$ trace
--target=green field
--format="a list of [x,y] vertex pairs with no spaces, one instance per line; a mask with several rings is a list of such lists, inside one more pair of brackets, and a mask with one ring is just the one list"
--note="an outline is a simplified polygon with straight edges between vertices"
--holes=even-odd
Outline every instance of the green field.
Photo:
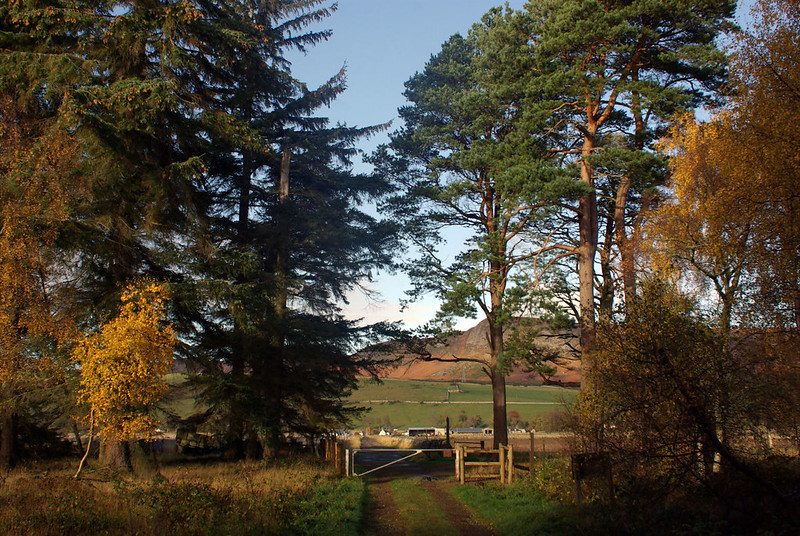
[[[492,421],[491,385],[458,382],[461,392],[450,392],[448,401],[448,390],[454,390],[456,385],[446,382],[386,379],[379,383],[369,379],[360,379],[358,388],[347,400],[354,406],[366,408],[360,418],[353,419],[349,426],[354,429],[406,428],[410,426],[445,426],[445,420],[449,416],[452,427],[473,426],[478,416],[484,425],[490,426]],[[509,413],[517,411],[520,423],[510,422],[511,427],[521,426],[527,429],[532,426],[539,430],[554,430],[559,424],[557,416],[564,413],[564,408],[575,401],[578,390],[546,386],[522,386],[508,385],[507,390],[507,405]],[[167,382],[175,387],[175,393],[162,404],[166,410],[183,418],[206,408],[195,406],[196,401],[191,391],[180,386],[186,375],[174,374],[167,377]],[[463,422],[462,411],[467,420]]]
[[[492,422],[491,386],[486,384],[458,383],[462,392],[450,392],[448,401],[448,391],[455,388],[454,384],[446,382],[396,380],[385,380],[380,383],[367,379],[359,381],[359,389],[348,399],[355,405],[368,408],[361,417],[352,423],[354,428],[379,428],[383,427],[406,428],[410,426],[444,426],[446,417],[450,417],[451,427],[472,426],[478,417],[487,426]],[[532,424],[538,429],[552,429],[558,426],[555,415],[563,413],[566,406],[574,403],[578,390],[544,386],[507,386],[507,404],[509,413],[516,411],[523,426],[528,427]],[[463,422],[462,414],[466,415],[467,421]]]

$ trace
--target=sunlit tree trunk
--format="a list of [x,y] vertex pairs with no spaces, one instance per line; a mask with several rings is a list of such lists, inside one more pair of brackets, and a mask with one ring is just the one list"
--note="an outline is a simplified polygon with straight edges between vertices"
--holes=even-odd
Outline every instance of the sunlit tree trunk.
[[[598,228],[598,219],[596,193],[593,191],[580,197],[578,214],[579,234],[578,257],[580,324],[580,342],[582,366],[581,388],[586,392],[593,391],[593,387],[591,378],[597,349],[595,319],[594,264],[597,250]],[[597,126],[592,120],[590,110],[590,125],[583,139],[581,167],[581,181],[590,187],[594,187],[593,171],[588,159],[595,150],[594,137]]]

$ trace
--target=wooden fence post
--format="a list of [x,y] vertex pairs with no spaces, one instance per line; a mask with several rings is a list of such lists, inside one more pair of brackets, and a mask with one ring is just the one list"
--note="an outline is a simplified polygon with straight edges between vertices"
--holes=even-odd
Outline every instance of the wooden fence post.
[[334,462],[336,470],[338,476],[345,476],[345,467],[343,456],[343,448],[342,444],[337,441],[333,441],[333,452]]
[[507,484],[512,484],[513,482],[514,465],[513,454],[513,446],[508,444],[507,450],[508,460],[507,467],[508,469]]
[[459,481],[462,486],[465,482],[465,467],[466,447],[462,445],[458,447],[460,451],[459,462]]
[[460,482],[461,476],[460,477],[461,465],[461,446],[457,444],[455,446],[455,469],[456,481]]
[[500,480],[502,484],[506,484],[506,461],[507,463],[506,457],[507,447],[501,444],[498,450],[500,469]]
[[530,442],[529,463],[530,463],[529,470],[532,477],[535,473],[534,461],[535,457],[535,432],[532,430],[530,433]]

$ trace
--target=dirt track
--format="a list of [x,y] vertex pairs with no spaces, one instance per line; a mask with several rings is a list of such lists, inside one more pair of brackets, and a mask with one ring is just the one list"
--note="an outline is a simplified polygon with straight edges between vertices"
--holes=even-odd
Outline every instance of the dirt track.
[[[392,481],[399,478],[407,479],[424,489],[445,515],[456,533],[466,536],[491,536],[495,533],[477,521],[464,505],[447,492],[447,488],[456,485],[453,481],[454,467],[452,463],[441,462],[433,463],[417,462],[412,459],[400,462],[365,476],[368,497],[365,515],[365,530],[368,535],[380,536],[408,534],[402,514],[395,501],[391,486]],[[358,453],[357,467],[362,472],[397,459],[408,453],[374,452],[376,453]],[[366,439],[362,444],[366,449],[368,445],[381,446]]]

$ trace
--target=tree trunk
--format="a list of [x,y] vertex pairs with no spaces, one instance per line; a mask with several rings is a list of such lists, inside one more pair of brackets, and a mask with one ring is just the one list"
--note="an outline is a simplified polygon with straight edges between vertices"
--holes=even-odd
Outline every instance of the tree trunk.
[[284,368],[285,333],[288,309],[289,247],[289,233],[288,216],[286,212],[289,200],[290,182],[291,151],[288,147],[283,150],[280,167],[278,189],[280,209],[276,223],[278,231],[278,243],[276,249],[275,272],[275,298],[274,305],[275,323],[272,339],[272,344],[275,362],[273,367],[266,367],[262,372],[265,384],[270,386],[271,411],[263,457],[274,459],[278,457],[282,440],[281,430],[283,413],[282,408],[281,378]]
[[132,470],[129,442],[112,439],[104,439],[103,446],[101,453],[101,464],[106,467],[110,467],[124,469],[128,471]]
[[501,445],[508,445],[508,432],[506,406],[506,389],[505,374],[496,368],[492,372],[491,376],[493,400],[493,448],[496,449]]
[[16,460],[17,435],[16,416],[11,410],[3,410],[0,414],[0,470],[6,471],[14,467]]
[[[627,172],[623,177],[617,189],[614,208],[614,221],[617,245],[620,251],[624,298],[626,307],[631,303],[636,294],[636,278],[634,242],[631,241],[627,233],[625,218],[629,193],[632,186],[632,178]],[[644,149],[646,136],[646,127],[641,108],[641,99],[639,93],[634,91],[631,96],[631,110],[634,120],[634,148],[640,151]],[[631,74],[631,78],[635,83],[639,78],[638,69],[634,69]],[[641,211],[645,209],[646,204],[642,203]]]
[[601,279],[598,304],[598,318],[601,323],[609,322],[614,310],[615,284],[615,276],[612,264],[612,252],[614,236],[614,219],[607,215],[606,219],[605,234],[603,242],[603,247],[599,249],[599,253],[601,274]]
[[84,452],[83,444],[80,436],[80,432],[76,421],[73,420],[72,424],[72,428],[76,443],[78,452]]
[[581,197],[579,205],[579,229],[580,243],[578,248],[579,254],[579,291],[580,321],[580,338],[582,369],[581,387],[586,393],[594,390],[591,379],[597,346],[596,339],[594,294],[594,265],[597,247],[597,215],[596,194],[593,192]]
[[615,202],[614,217],[614,224],[616,235],[616,241],[620,252],[624,297],[626,306],[631,303],[636,293],[635,257],[633,248],[633,244],[629,239],[625,226],[625,216],[628,195],[631,185],[631,179],[627,174],[623,178],[618,188]]
[[[242,150],[242,167],[239,181],[238,220],[236,230],[236,242],[240,245],[247,245],[249,234],[249,218],[251,197],[253,166],[253,154],[247,150]],[[242,409],[238,407],[239,401],[234,401],[228,411],[228,429],[226,437],[226,446],[222,457],[228,460],[241,460],[245,454],[245,430],[246,424],[242,418]],[[241,385],[245,383],[245,363],[248,350],[242,342],[241,336],[237,336],[234,340],[232,353],[230,362],[231,368],[228,374],[236,384]],[[244,330],[239,321],[234,314],[234,333],[239,334]],[[242,285],[247,283],[245,277],[239,273],[236,279],[236,285]]]

